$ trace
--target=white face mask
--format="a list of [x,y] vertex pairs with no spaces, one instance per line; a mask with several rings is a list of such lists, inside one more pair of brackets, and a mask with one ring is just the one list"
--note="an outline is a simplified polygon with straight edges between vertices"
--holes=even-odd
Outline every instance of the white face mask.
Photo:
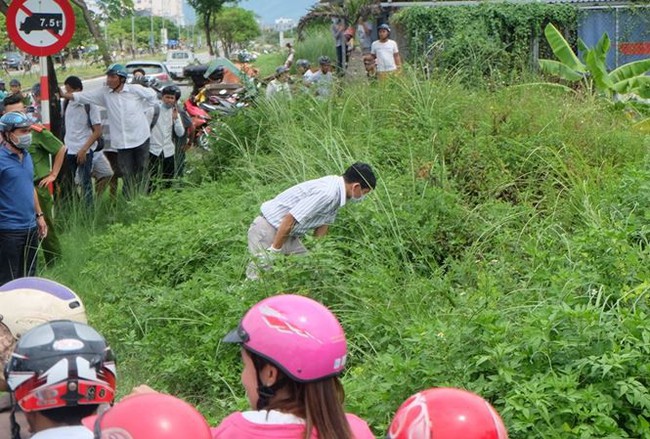
[[17,141],[15,142],[15,146],[19,149],[23,150],[28,148],[32,143],[32,135],[33,134],[29,133],[21,136],[17,136]]
[[350,199],[350,201],[354,203],[358,203],[364,200],[366,195],[361,192],[361,196],[357,197],[354,196],[354,193]]

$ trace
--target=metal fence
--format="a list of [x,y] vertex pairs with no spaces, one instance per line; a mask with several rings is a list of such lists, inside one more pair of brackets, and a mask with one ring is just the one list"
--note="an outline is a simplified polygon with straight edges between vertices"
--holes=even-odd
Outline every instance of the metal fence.
[[581,7],[578,20],[578,35],[588,47],[594,46],[605,32],[609,35],[611,46],[607,58],[607,65],[610,70],[627,63],[644,59],[650,58],[650,5],[630,6],[626,5],[608,6],[597,6]]

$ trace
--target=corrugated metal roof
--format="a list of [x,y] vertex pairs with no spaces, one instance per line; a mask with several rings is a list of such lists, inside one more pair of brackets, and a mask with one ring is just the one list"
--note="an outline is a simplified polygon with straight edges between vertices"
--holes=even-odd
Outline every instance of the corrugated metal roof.
[[472,6],[487,3],[535,3],[558,4],[578,4],[581,6],[605,6],[609,7],[620,6],[626,6],[649,7],[650,5],[646,4],[639,4],[639,2],[634,2],[622,0],[496,0],[492,1],[468,0],[461,0],[457,1],[449,0],[441,1],[384,1],[379,4],[386,8],[398,8],[418,6],[432,7],[451,6]]

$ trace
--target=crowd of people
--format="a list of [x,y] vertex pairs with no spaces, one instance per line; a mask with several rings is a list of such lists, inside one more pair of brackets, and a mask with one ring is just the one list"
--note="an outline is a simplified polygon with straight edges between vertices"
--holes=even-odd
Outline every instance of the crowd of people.
[[[0,122],[0,365],[4,371],[0,379],[0,397],[0,437],[15,439],[107,439],[118,438],[199,439],[308,438],[355,439],[375,438],[366,420],[345,411],[343,383],[340,378],[349,358],[346,336],[338,318],[323,304],[301,295],[279,294],[265,299],[251,307],[222,341],[236,345],[241,352],[241,383],[251,409],[228,415],[212,429],[198,410],[180,399],[141,385],[117,403],[117,368],[113,351],[101,333],[89,325],[81,298],[69,288],[47,279],[35,278],[38,247],[43,248],[47,264],[55,263],[61,252],[52,216],[52,185],[59,182],[62,202],[79,198],[86,207],[93,207],[97,191],[109,186],[116,190],[116,178],[122,178],[125,198],[170,185],[179,170],[179,141],[188,131],[179,110],[180,89],[169,85],[159,93],[137,79],[145,72],[133,72],[136,82],[128,83],[125,67],[114,63],[106,72],[106,86],[85,92],[82,79],[72,75],[65,79],[62,92],[65,133],[62,142],[38,121],[38,88],[32,89],[33,98],[22,93],[20,83],[2,98],[4,109]],[[262,204],[247,233],[251,260],[245,275],[252,282],[265,274],[278,256],[308,253],[300,238],[311,231],[317,239],[326,236],[342,206],[360,202],[377,187],[377,178],[369,163],[356,162],[339,175],[330,175],[294,185]],[[480,396],[462,389],[432,388],[415,393],[397,409],[386,435],[388,439],[507,439],[506,429],[496,410]],[[285,65],[278,67],[266,90],[266,97],[289,96],[297,91],[330,97],[335,79],[330,58],[321,56],[315,69],[306,58],[295,61],[299,77],[292,81],[289,73],[295,57],[292,46]],[[355,31],[368,76],[380,79],[398,72],[401,62],[396,42],[389,39],[390,29],[385,23],[377,27],[379,40],[371,41],[372,23],[361,19]],[[337,19],[331,29],[337,45],[336,73],[343,75],[354,30]],[[207,87],[192,95],[195,100],[209,99],[210,84],[223,82],[224,69],[218,65],[205,73]],[[104,134],[110,133],[110,145],[106,145]]]
[[360,18],[356,29],[346,25],[342,19],[333,19],[332,34],[335,40],[336,54],[336,62],[334,66],[328,56],[320,56],[315,66],[308,59],[299,59],[295,62],[297,75],[293,78],[289,75],[290,67],[294,64],[295,50],[291,44],[287,44],[289,53],[283,66],[278,66],[266,89],[266,98],[279,97],[289,98],[295,93],[311,93],[320,97],[326,97],[331,96],[336,77],[344,76],[349,64],[350,55],[356,46],[361,52],[364,69],[369,80],[384,79],[398,73],[402,64],[397,43],[390,38],[391,29],[388,24],[380,24],[377,28],[377,40],[372,40],[373,25],[370,20]]
[[[149,192],[158,187],[169,187],[179,173],[189,126],[178,105],[181,94],[179,87],[167,86],[159,93],[142,82],[127,83],[128,72],[122,65],[114,64],[106,71],[106,85],[94,91],[84,91],[83,80],[73,75],[65,79],[62,89],[64,132],[62,141],[40,123],[40,87],[37,83],[28,94],[22,91],[21,84],[12,82],[2,101],[2,115],[0,119],[0,284],[15,278],[36,274],[37,250],[42,248],[46,265],[54,265],[61,256],[61,248],[54,220],[53,191],[62,204],[72,203],[79,198],[89,208],[93,207],[96,195],[109,186],[114,195],[118,186],[118,178],[122,178],[124,196],[128,199],[139,193]],[[104,140],[105,133],[110,133],[110,144]],[[106,121],[101,117],[102,112],[106,112]]]
[[[349,356],[345,333],[337,317],[323,304],[304,296],[281,294],[264,299],[251,307],[233,329],[221,341],[239,346],[242,364],[241,383],[251,409],[227,415],[218,426],[212,428],[195,408],[176,397],[159,393],[146,386],[139,386],[119,402],[115,402],[118,376],[114,353],[104,337],[88,323],[83,303],[77,294],[61,284],[45,279],[25,277],[0,286],[0,364],[5,372],[0,378],[0,392],[8,391],[9,395],[0,394],[0,437],[15,439],[108,439],[119,438],[142,439],[255,439],[259,438],[314,439],[370,439],[375,437],[365,420],[345,411],[343,386],[340,378]],[[486,400],[471,392],[452,388],[431,388],[413,394],[397,409],[386,435],[387,439],[506,439],[507,431],[498,413]]]

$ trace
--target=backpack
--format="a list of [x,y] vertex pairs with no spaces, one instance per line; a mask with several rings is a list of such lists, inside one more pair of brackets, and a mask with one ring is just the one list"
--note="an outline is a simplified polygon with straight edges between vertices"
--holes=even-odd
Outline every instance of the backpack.
[[[105,148],[105,142],[102,134],[100,137],[96,140],[97,144],[95,151],[96,152],[98,152]],[[90,118],[90,104],[84,104],[84,106],[87,116],[87,121],[88,125],[91,129],[92,131],[93,126],[91,121]]]
[[178,137],[172,129],[172,138],[175,145],[176,151],[183,151],[188,142],[189,138],[189,129],[192,124],[192,120],[186,110],[182,107],[178,109],[178,110],[184,130],[184,134]]
[[160,112],[160,104],[156,104],[158,105],[154,105],[154,111],[150,125],[150,129],[151,131],[156,124],[159,118]]

